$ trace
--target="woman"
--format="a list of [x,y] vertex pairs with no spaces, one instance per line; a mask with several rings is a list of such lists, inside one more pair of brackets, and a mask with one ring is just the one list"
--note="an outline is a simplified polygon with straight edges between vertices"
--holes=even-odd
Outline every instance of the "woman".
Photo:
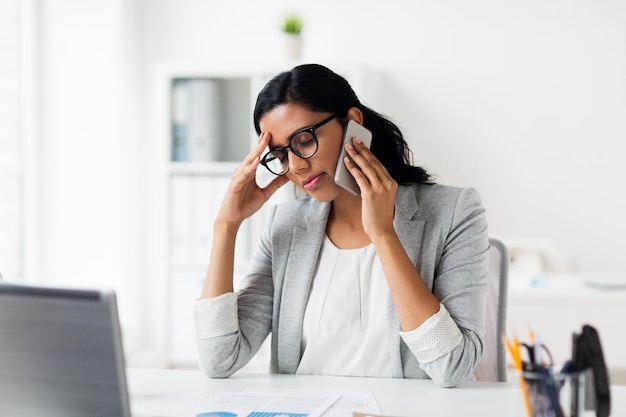
[[[203,291],[194,308],[201,368],[211,377],[227,377],[248,363],[271,331],[271,372],[386,377],[431,378],[440,386],[454,386],[470,378],[482,351],[483,317],[487,269],[488,234],[484,210],[476,191],[433,184],[424,169],[410,165],[411,155],[398,127],[360,102],[347,81],[322,65],[302,65],[276,76],[260,91],[254,112],[254,124],[260,140],[234,174],[214,224],[214,240]],[[275,191],[289,181],[305,192],[307,197],[276,205],[251,261],[251,267],[237,295],[233,291],[234,243],[240,224],[259,209]],[[346,122],[351,119],[368,128],[373,134],[371,151],[355,137],[345,149],[354,162],[343,160],[362,191],[358,197],[337,186],[333,180]],[[263,190],[255,182],[255,172],[260,163],[278,176]]]

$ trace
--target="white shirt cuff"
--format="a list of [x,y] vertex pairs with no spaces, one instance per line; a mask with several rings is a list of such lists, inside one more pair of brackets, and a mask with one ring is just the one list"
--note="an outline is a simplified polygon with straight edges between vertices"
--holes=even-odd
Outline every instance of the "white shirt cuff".
[[451,351],[462,342],[463,336],[456,323],[451,317],[444,305],[440,303],[440,310],[432,316],[416,329],[406,332],[400,332],[400,335],[416,358],[421,363],[429,363],[443,356]]
[[213,298],[196,300],[193,307],[196,337],[198,339],[205,339],[224,335],[235,332],[239,329],[238,320],[237,297],[234,292],[229,292]]

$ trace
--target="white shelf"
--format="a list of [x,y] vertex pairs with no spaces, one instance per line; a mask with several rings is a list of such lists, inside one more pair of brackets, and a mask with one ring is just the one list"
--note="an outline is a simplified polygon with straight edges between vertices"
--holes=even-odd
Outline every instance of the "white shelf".
[[170,175],[214,175],[223,176],[225,175],[230,176],[241,162],[171,162],[170,167]]
[[[200,293],[208,262],[213,232],[212,224],[231,176],[257,139],[252,124],[252,111],[258,92],[272,75],[255,69],[218,67],[199,65],[162,65],[155,69],[157,99],[155,106],[154,127],[155,145],[153,151],[154,170],[149,177],[159,179],[154,182],[153,208],[150,231],[153,235],[150,261],[153,265],[149,275],[155,277],[154,315],[157,321],[168,324],[159,330],[160,352],[166,365],[197,365],[191,310],[193,302]],[[193,107],[197,101],[190,101],[183,113],[175,112],[175,103],[188,103],[175,87],[188,84],[188,80],[210,80],[216,95],[207,109],[214,109],[215,103],[219,104],[219,111],[208,114],[205,123],[216,122],[219,127],[212,133],[218,142],[205,160],[197,158],[190,148],[179,154],[179,148],[174,152],[172,135],[183,133],[187,141],[193,140],[190,121],[203,116],[196,110],[204,107]],[[242,225],[237,241],[235,265],[236,282],[240,279],[254,242],[258,240],[260,220],[264,213],[258,213],[259,221],[248,219]],[[182,119],[186,121],[189,130],[178,130]]]

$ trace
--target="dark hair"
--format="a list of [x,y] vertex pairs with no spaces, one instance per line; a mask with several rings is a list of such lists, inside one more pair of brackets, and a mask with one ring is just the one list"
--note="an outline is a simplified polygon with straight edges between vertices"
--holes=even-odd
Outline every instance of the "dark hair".
[[372,132],[371,151],[383,164],[391,175],[399,184],[420,183],[430,183],[432,178],[423,167],[412,166],[412,154],[399,128],[390,120],[361,103],[346,79],[320,64],[305,64],[293,68],[292,70],[280,73],[269,81],[258,95],[253,115],[255,130],[260,134],[260,119],[268,112],[280,105],[290,103],[298,103],[315,112],[329,112],[345,118],[350,108],[355,107],[359,108],[363,115],[363,125]]

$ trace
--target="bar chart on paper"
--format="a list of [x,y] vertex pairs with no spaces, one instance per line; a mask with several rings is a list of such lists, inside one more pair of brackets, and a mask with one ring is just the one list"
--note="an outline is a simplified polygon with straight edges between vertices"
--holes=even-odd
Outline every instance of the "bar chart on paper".
[[135,403],[133,411],[153,416],[202,417],[321,417],[352,417],[355,411],[369,414],[381,412],[378,404],[371,391],[360,389],[344,389],[340,390],[314,389],[303,390],[296,389],[261,390],[249,389],[242,391],[218,391],[208,395],[206,393],[147,396]]
[[319,393],[293,392],[232,392],[225,391],[216,393],[197,404],[191,411],[195,412],[195,417],[207,417],[216,415],[217,413],[203,410],[221,410],[234,414],[238,417],[318,417],[328,410],[341,396],[335,395],[319,395]]

